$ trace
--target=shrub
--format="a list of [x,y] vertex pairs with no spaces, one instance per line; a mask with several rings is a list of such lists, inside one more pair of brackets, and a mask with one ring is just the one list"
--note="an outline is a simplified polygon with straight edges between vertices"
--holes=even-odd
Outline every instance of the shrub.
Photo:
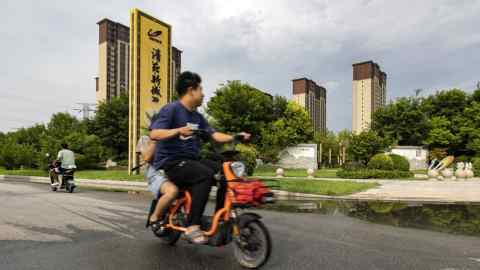
[[245,163],[247,172],[247,175],[252,175],[256,166],[257,151],[256,150],[253,146],[243,145],[245,144],[240,144],[236,146],[236,150],[240,152],[240,153],[237,158]]
[[359,170],[366,169],[366,165],[360,162],[351,161],[346,163],[342,166],[342,169],[348,171]]
[[403,171],[409,171],[410,167],[409,161],[404,157],[396,154],[391,154],[389,155],[392,160],[393,164],[393,168],[394,170]]
[[117,160],[117,165],[120,166],[128,166],[128,159],[122,159],[118,161]]
[[464,155],[460,155],[462,156],[455,157],[455,162],[470,162],[472,160],[471,157]]
[[11,140],[6,140],[0,148],[0,157],[1,165],[7,169],[17,169],[23,166],[27,168],[31,168],[36,166],[36,159],[37,153],[32,145],[24,144],[25,145],[17,144]]
[[349,171],[345,170],[341,170],[337,171],[337,176],[341,178],[356,179],[394,179],[409,178],[413,177],[413,173],[408,171],[385,170],[364,169],[364,170]]
[[387,170],[393,170],[394,167],[392,158],[388,155],[384,154],[376,154],[376,155],[372,157],[368,163],[368,169]]

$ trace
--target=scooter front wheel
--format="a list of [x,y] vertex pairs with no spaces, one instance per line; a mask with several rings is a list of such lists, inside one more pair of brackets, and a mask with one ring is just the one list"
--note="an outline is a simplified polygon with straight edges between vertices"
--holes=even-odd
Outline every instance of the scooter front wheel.
[[234,242],[234,253],[235,257],[241,266],[250,269],[255,269],[264,265],[268,260],[271,254],[272,246],[271,238],[267,228],[260,220],[256,220],[246,223],[240,230],[240,234]]

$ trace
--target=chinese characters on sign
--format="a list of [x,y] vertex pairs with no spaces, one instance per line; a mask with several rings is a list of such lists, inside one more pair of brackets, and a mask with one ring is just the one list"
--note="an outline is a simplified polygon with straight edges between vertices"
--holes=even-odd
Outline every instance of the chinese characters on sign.
[[152,76],[151,80],[152,86],[151,85],[152,102],[158,103],[160,101],[161,93],[161,89],[160,91],[161,86],[160,71],[160,49],[156,48],[152,49]]

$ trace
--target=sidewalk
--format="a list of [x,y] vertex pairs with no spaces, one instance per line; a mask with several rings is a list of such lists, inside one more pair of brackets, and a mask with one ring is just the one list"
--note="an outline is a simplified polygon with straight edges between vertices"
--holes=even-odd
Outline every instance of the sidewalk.
[[[465,181],[420,181],[398,180],[342,179],[330,178],[328,180],[339,181],[372,182],[376,182],[380,184],[378,187],[354,194],[345,196],[334,196],[296,193],[277,190],[273,190],[279,200],[368,200],[394,202],[443,203],[447,204],[464,203],[480,203],[480,179]],[[143,182],[108,180],[76,179],[77,184],[81,187],[100,188],[120,190],[146,192],[147,190],[147,184]],[[49,184],[50,180],[46,177],[18,176],[0,175],[0,181],[17,181]],[[311,180],[316,181],[327,180],[326,178],[316,179]],[[215,188],[213,188],[211,196],[215,196]],[[284,179],[296,179],[293,177],[284,177]]]

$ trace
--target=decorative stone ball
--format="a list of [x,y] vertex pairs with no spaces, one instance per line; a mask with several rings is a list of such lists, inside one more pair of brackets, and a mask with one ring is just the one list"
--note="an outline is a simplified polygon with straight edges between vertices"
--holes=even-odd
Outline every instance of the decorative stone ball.
[[443,176],[443,177],[447,178],[451,178],[453,175],[453,170],[449,168],[442,170],[441,173]]
[[444,179],[444,177],[440,175],[436,178],[440,181],[443,181]]
[[313,178],[314,176],[314,170],[311,168],[310,167],[307,171],[307,174],[309,178]]
[[278,168],[276,171],[276,176],[279,177],[283,177],[284,175],[284,170],[282,168]]
[[456,176],[452,176],[451,178],[452,180],[456,180],[457,179]]

